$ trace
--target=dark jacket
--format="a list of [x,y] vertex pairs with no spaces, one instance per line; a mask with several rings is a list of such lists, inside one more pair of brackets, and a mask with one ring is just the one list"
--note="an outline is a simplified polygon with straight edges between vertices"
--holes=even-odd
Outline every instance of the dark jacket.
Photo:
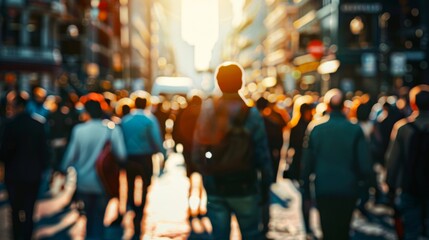
[[31,115],[27,113],[20,113],[12,119],[5,123],[0,143],[0,160],[5,163],[5,181],[21,182],[24,183],[40,181],[43,171],[46,166],[48,159],[48,148],[46,135],[43,124],[31,117]]
[[307,135],[304,144],[302,160],[303,167],[302,178],[304,185],[304,197],[309,197],[309,176],[315,173],[315,188],[316,196],[343,197],[358,197],[358,182],[368,178],[372,172],[372,164],[368,147],[365,137],[362,130],[359,125],[349,122],[343,114],[339,112],[332,112],[330,115],[325,117],[317,123],[310,123]]
[[293,156],[293,160],[289,167],[288,172],[288,177],[291,179],[298,180],[300,179],[301,169],[302,148],[303,142],[307,127],[309,123],[302,118],[298,121],[298,122],[296,126],[292,127],[290,131],[290,143],[289,148],[293,148],[295,152]]
[[410,143],[411,138],[415,130],[407,123],[412,121],[420,129],[429,129],[429,112],[420,112],[420,114],[416,116],[411,116],[410,118],[401,120],[396,123],[392,132],[392,139],[387,152],[386,156],[387,172],[387,176],[386,181],[389,186],[389,190],[393,193],[398,189],[400,189],[404,192],[410,192],[411,177],[406,174],[406,164],[409,163],[409,159],[407,157],[411,148]]

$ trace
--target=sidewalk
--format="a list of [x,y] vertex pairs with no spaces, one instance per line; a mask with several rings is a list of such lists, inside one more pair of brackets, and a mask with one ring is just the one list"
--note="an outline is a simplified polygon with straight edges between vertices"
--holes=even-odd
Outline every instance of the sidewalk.
[[[210,239],[207,234],[196,234],[201,231],[201,224],[205,224],[204,220],[198,221],[194,219],[190,223],[188,208],[190,181],[186,176],[186,172],[182,155],[173,153],[166,163],[164,173],[159,177],[154,177],[149,191],[145,215],[144,235],[143,240],[154,239]],[[298,240],[305,239],[305,233],[302,219],[300,194],[289,180],[285,180],[273,185],[271,189],[271,198],[269,231],[267,237],[271,239],[284,240]],[[368,208],[374,217],[369,221],[358,214],[353,215],[352,227],[352,240],[395,240],[396,238],[393,227],[392,210],[384,207],[369,204]],[[0,240],[11,240],[11,225],[8,217],[10,210],[6,200],[6,192],[3,184],[0,184]],[[318,219],[317,210],[312,210],[311,215],[311,223],[317,236],[321,235]],[[232,221],[232,240],[241,240],[237,222]],[[73,206],[68,206],[68,209],[64,208],[56,215],[50,218],[73,214]],[[72,228],[78,226],[80,222],[76,220],[61,231],[66,235]],[[50,206],[51,210],[57,203]],[[53,220],[46,219],[47,223]]]
[[[159,178],[155,178],[148,196],[148,205],[146,211],[146,216],[145,239],[174,239],[184,239],[187,234],[191,234],[189,239],[210,239],[207,234],[198,234],[191,228],[188,216],[188,195],[190,184],[186,174],[183,157],[181,154],[172,154],[166,163],[164,175]],[[271,239],[281,239],[285,240],[292,239],[305,239],[305,234],[301,212],[301,202],[299,193],[289,180],[281,184],[273,185],[272,191],[279,194],[271,193],[271,199],[272,203],[270,207],[271,220],[269,225],[270,229],[268,236]],[[236,240],[241,239],[237,223],[233,217],[231,239]]]

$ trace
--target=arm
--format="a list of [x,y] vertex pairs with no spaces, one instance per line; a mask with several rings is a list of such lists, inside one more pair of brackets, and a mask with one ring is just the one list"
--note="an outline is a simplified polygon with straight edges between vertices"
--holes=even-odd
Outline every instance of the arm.
[[389,187],[389,191],[392,195],[398,187],[398,177],[400,174],[400,170],[402,167],[402,145],[400,138],[397,138],[397,133],[399,133],[398,129],[394,128],[392,132],[392,136],[388,149],[386,153],[386,168],[387,172],[386,181]]
[[262,182],[263,188],[267,188],[268,191],[270,185],[274,180],[273,168],[270,154],[268,145],[268,141],[266,131],[263,120],[256,108],[251,108],[249,115],[247,120],[251,122],[252,125],[251,130],[256,166],[261,172],[262,176]]
[[72,165],[72,164],[77,158],[78,151],[77,146],[76,131],[76,127],[72,129],[70,140],[65,153],[59,170],[65,173],[66,172],[68,167]]
[[39,143],[40,158],[40,163],[42,167],[42,169],[47,169],[45,168],[49,167],[50,157],[51,156],[50,151],[47,134],[45,129],[45,124],[40,127],[39,140],[38,145]]
[[316,157],[314,151],[314,145],[311,140],[312,139],[311,132],[307,130],[306,134],[304,138],[301,161],[302,161],[301,181],[300,179],[302,199],[302,205],[301,209],[303,214],[304,223],[307,233],[311,233],[310,224],[310,216],[309,216],[312,205],[310,190],[310,175],[314,173],[315,163]]
[[315,154],[314,147],[312,131],[307,131],[305,136],[304,139],[301,159],[302,163],[301,180],[301,188],[302,186],[301,192],[303,196],[303,200],[306,199],[310,199],[310,175],[314,172],[316,156]]
[[126,150],[123,133],[122,134],[122,130],[120,127],[116,126],[117,127],[113,128],[111,133],[112,149],[118,159],[120,165],[125,164],[127,155]]
[[0,162],[4,162],[8,159],[10,158],[9,155],[11,151],[11,146],[10,146],[12,141],[9,137],[10,134],[9,133],[10,128],[8,128],[3,124],[0,129]]
[[161,132],[159,124],[155,117],[151,118],[152,125],[149,129],[150,143],[151,141],[152,146],[155,150],[157,152],[161,152],[163,155],[165,160],[166,159],[167,159],[165,147],[164,149],[163,144],[163,139],[161,135]]
[[359,130],[357,137],[356,144],[356,153],[357,161],[359,169],[360,177],[359,181],[360,180],[366,181],[369,186],[375,186],[376,184],[376,180],[375,173],[372,168],[373,164],[373,160],[372,160],[369,148],[369,144],[365,138],[364,134],[361,128],[357,129]]

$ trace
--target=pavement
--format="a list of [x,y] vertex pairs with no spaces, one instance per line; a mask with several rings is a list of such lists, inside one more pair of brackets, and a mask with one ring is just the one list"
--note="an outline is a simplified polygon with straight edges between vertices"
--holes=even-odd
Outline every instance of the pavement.
[[[196,198],[192,198],[196,183],[187,178],[182,154],[173,153],[165,163],[164,173],[158,176],[159,169],[155,163],[155,177],[149,191],[145,214],[145,222],[143,226],[144,231],[143,240],[154,239],[208,239],[211,226],[203,214],[194,213],[196,208],[203,211],[205,206],[204,192]],[[272,185],[271,192],[270,218],[268,239],[296,240],[305,239],[305,233],[301,211],[301,196],[291,181],[283,180]],[[74,191],[73,184],[75,178],[72,171],[69,177],[63,180],[69,188],[63,188],[62,192],[55,194],[45,206],[50,210],[55,206],[56,212],[50,212],[43,215],[36,211],[38,215],[44,217],[44,224],[36,224],[36,230],[48,234],[35,239],[63,239],[72,232],[82,232],[86,221],[79,215],[78,208],[75,204],[64,204],[70,197],[70,192]],[[397,239],[393,227],[392,210],[383,206],[378,206],[370,202],[367,207],[372,219],[367,219],[356,211],[353,218],[351,227],[353,240],[374,240],[383,239],[392,240]],[[0,240],[11,240],[11,226],[8,216],[10,212],[4,185],[0,183]],[[321,237],[320,226],[316,209],[312,209],[310,217],[311,226],[316,236]],[[123,237],[130,234],[129,218],[124,217],[119,228]],[[241,239],[237,223],[233,219],[231,239],[236,240]],[[82,235],[76,234],[73,239],[83,239]],[[50,231],[45,231],[44,226],[51,226]],[[112,222],[116,216],[110,216]],[[119,205],[112,202],[112,206]],[[59,222],[64,225],[58,226]],[[188,207],[196,205],[198,207]]]

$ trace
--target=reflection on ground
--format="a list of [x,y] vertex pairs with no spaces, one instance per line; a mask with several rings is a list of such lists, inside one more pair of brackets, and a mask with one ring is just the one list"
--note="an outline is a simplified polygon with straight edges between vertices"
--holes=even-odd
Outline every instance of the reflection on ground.
[[[148,196],[143,227],[144,231],[142,239],[207,239],[211,230],[210,221],[204,215],[206,211],[206,196],[201,184],[201,176],[194,175],[187,179],[183,156],[179,153],[171,153],[165,164],[163,173],[159,176],[155,174]],[[55,175],[49,190],[37,203],[34,216],[36,222],[35,239],[84,239],[86,219],[81,213],[82,206],[78,203],[71,201],[76,185],[76,173],[73,169],[69,169],[67,176]],[[277,183],[272,186],[271,193],[270,219],[268,239],[305,239],[305,232],[302,222],[300,194],[288,179]],[[370,203],[368,207],[373,219],[367,219],[356,213],[352,223],[352,239],[396,239],[393,228],[392,211],[388,208]],[[112,199],[107,207],[104,222],[113,236],[120,236],[116,239],[130,239],[133,233],[133,212],[129,211],[121,215],[119,199]],[[7,202],[7,195],[3,184],[0,184],[0,239],[5,240],[11,239],[11,224],[8,218],[10,211]],[[313,230],[319,238],[321,234],[317,218],[317,210],[311,212]],[[238,226],[236,221],[232,221],[232,228],[231,239],[236,240],[241,239]],[[159,173],[159,161],[155,165],[155,173]]]

